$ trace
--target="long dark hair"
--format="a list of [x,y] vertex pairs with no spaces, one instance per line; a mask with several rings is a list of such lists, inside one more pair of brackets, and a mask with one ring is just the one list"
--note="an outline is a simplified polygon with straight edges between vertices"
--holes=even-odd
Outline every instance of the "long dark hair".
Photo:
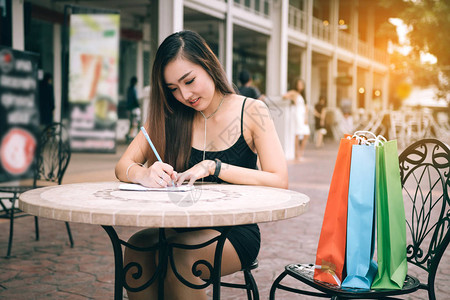
[[[305,105],[307,103],[305,90],[306,89],[305,82],[301,77],[295,77],[292,82],[292,86],[291,88],[298,92],[303,98]],[[298,90],[298,82],[301,81],[303,85],[303,90],[301,91]]]
[[[214,82],[216,92],[223,94],[229,94],[235,92],[234,91],[227,79],[224,69],[215,55],[202,37],[197,33],[190,31],[181,31],[172,34],[165,39],[159,47],[156,53],[151,76],[151,87],[149,111],[149,116],[147,126],[148,131],[159,153],[163,158],[165,162],[171,165],[178,171],[183,171],[187,169],[191,150],[192,136],[192,127],[194,116],[196,111],[177,101],[171,92],[166,86],[164,80],[164,70],[168,63],[180,57],[200,66],[207,72]],[[148,160],[153,161],[156,159],[151,150],[148,154]]]

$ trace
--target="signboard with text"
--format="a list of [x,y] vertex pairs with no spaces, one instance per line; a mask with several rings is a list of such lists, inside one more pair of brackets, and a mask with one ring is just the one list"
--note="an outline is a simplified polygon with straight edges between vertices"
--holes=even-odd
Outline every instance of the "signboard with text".
[[35,155],[39,131],[38,78],[38,55],[27,52],[19,51],[6,47],[0,46],[0,182],[33,177],[33,164],[35,160]]
[[77,13],[73,13],[70,17],[69,70],[69,83],[68,98],[70,113],[70,131],[72,151],[89,152],[115,152],[116,131],[118,96],[118,63],[120,18],[119,14]]

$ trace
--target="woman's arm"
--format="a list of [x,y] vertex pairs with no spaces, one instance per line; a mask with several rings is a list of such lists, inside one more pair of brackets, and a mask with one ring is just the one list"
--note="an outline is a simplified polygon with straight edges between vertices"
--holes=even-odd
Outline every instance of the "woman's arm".
[[309,120],[309,110],[307,105],[305,103],[305,110],[304,123],[307,124],[308,124]]
[[[253,144],[259,158],[261,170],[254,170],[237,167],[232,167],[227,168],[227,164],[223,165],[221,173],[219,177],[227,182],[243,184],[261,185],[282,188],[288,188],[288,175],[286,159],[268,107],[263,103],[255,101],[250,101],[246,106],[244,117],[245,123],[249,125],[245,127],[250,130]],[[233,171],[236,168],[236,175]]]
[[170,165],[156,161],[147,162],[152,165],[148,168],[143,166],[147,159],[145,154],[151,149],[141,131],[130,144],[116,165],[115,170],[115,175],[120,181],[127,182],[138,183],[145,186],[152,187],[165,187],[171,184],[172,180],[176,179],[176,173]]
[[324,127],[325,125],[325,121],[327,110],[324,106],[324,108],[322,110],[320,118],[320,125]]
[[285,93],[282,97],[284,99],[290,100],[291,102],[291,104],[295,105],[297,104],[297,100],[298,92],[294,90],[289,90],[289,91]]
[[[317,106],[314,106],[314,111],[313,113],[315,117],[320,118],[321,118],[321,114],[322,116],[321,112],[318,111]],[[323,112],[323,109],[322,110]]]
[[[261,170],[257,170],[235,166],[222,162],[219,178],[227,182],[235,184],[258,185],[268,186],[280,188],[288,188],[288,176],[286,160],[268,108],[263,102],[251,99],[248,99],[246,104],[244,117],[246,125],[243,130],[249,130],[250,134],[243,133],[248,143],[255,148],[259,156],[261,166]],[[195,180],[214,174],[216,163],[210,160],[206,160],[199,163],[179,176],[177,184],[181,184],[184,180],[189,180],[189,184],[193,184]]]

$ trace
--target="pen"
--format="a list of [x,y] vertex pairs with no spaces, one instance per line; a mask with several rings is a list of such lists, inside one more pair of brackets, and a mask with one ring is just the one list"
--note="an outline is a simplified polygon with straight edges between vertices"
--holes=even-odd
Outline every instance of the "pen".
[[[152,142],[145,128],[142,125],[141,130],[143,133],[148,142],[152,149],[155,155],[158,160],[158,161],[163,162],[155,147]],[[175,185],[172,179],[172,185],[175,186]]]
[[162,162],[162,160],[158,153],[149,136],[145,128],[142,125],[141,130],[146,138],[154,153],[157,159],[161,162]]

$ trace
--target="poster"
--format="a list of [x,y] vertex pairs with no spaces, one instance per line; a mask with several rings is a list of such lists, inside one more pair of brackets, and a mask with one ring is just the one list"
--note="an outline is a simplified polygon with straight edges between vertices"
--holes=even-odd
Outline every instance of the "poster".
[[35,161],[35,156],[39,131],[38,78],[38,55],[34,53],[19,51],[6,47],[0,46],[0,182],[33,177],[33,165]]
[[81,13],[71,15],[70,20],[69,67],[69,85],[68,98],[70,114],[70,127],[71,145],[72,151],[87,152],[115,152],[116,129],[118,98],[118,63],[120,18],[119,14],[109,14]]

